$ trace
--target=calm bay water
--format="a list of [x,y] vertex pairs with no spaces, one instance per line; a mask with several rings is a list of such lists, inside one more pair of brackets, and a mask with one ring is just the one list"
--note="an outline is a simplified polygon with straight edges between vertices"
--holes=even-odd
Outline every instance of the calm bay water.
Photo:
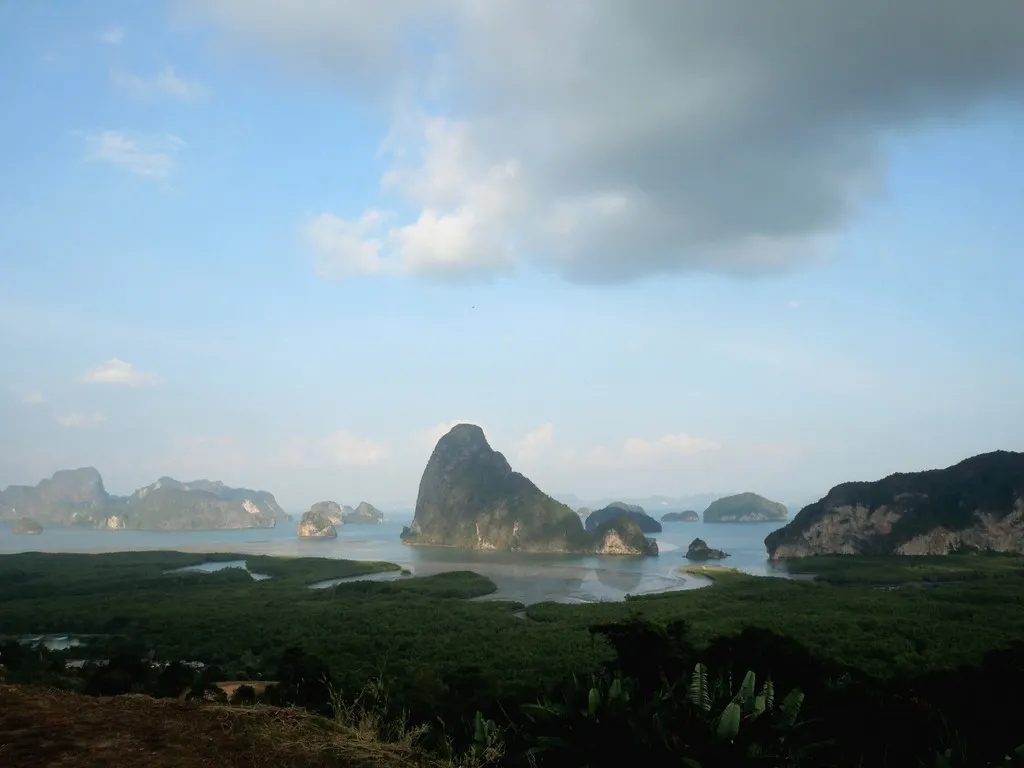
[[27,551],[52,552],[101,552],[135,550],[172,550],[188,552],[233,552],[242,554],[297,555],[394,562],[419,576],[457,570],[473,570],[494,580],[499,590],[486,599],[506,599],[529,603],[551,600],[562,602],[591,602],[601,600],[620,600],[627,594],[635,595],[707,586],[707,579],[680,574],[677,569],[689,563],[683,556],[692,538],[701,537],[712,547],[722,549],[732,555],[721,564],[761,576],[786,576],[770,567],[762,541],[769,532],[779,527],[777,523],[717,524],[691,523],[665,523],[663,532],[656,535],[660,550],[660,557],[609,557],[466,551],[450,548],[405,546],[398,536],[411,517],[395,517],[380,525],[339,527],[337,540],[298,539],[295,523],[281,524],[274,528],[225,531],[116,531],[49,528],[37,536],[13,535],[9,526],[0,526],[0,554]]

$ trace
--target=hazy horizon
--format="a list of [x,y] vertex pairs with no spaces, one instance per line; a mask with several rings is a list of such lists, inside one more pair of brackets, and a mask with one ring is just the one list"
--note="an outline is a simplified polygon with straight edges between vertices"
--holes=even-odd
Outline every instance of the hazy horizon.
[[818,498],[837,483],[947,466],[981,452],[1024,449],[1024,275],[1021,158],[1024,154],[1024,17],[1014,3],[972,12],[949,1],[861,2],[819,14],[733,2],[651,2],[643,9],[612,0],[558,6],[460,0],[365,2],[105,1],[0,3],[0,96],[14,120],[0,122],[0,462],[0,486],[35,483],[59,469],[94,466],[112,493],[128,494],[164,475],[269,490],[291,512],[321,499],[388,505],[415,499],[419,478],[437,438],[456,421],[477,422],[512,465],[549,493],[597,499],[753,491],[785,503]]

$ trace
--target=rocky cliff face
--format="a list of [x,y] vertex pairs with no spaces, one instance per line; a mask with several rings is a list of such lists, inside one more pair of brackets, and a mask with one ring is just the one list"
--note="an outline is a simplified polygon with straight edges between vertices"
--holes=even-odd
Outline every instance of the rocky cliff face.
[[203,481],[183,483],[170,478],[162,478],[155,483],[140,489],[127,499],[124,509],[128,525],[132,528],[154,530],[227,529],[267,528],[274,526],[279,508],[271,495],[265,492],[231,488],[215,482]]
[[704,522],[711,523],[730,523],[779,521],[787,519],[788,512],[784,504],[771,501],[757,494],[748,492],[721,498],[711,503],[704,512],[703,517]]
[[550,552],[595,552],[598,547],[636,549],[630,554],[642,554],[628,535],[618,534],[621,543],[597,538],[586,533],[578,515],[570,508],[543,493],[528,479],[512,469],[503,455],[491,448],[480,427],[469,424],[458,424],[438,441],[421,479],[413,523],[403,534],[403,541],[410,544],[443,545],[487,550]]
[[347,524],[363,525],[368,524],[379,524],[384,522],[384,513],[367,502],[361,502],[356,508],[346,505],[340,505],[333,501],[323,501],[313,505],[310,510],[323,514],[336,526]]
[[324,501],[313,504],[309,511],[322,515],[329,519],[334,526],[344,525],[343,514],[343,508],[337,503],[333,501]]
[[123,515],[111,515],[106,518],[104,526],[106,529],[115,530],[122,530],[126,528],[126,516],[122,514]]
[[790,523],[764,539],[770,559],[777,559],[824,554],[892,554],[909,555],[942,554],[960,550],[1024,553],[1024,453],[996,452],[980,455],[941,470],[895,474],[876,482],[845,483],[831,489],[824,498],[804,508]]
[[656,541],[645,537],[642,529],[635,519],[629,517],[619,516],[606,521],[594,531],[594,541],[590,548],[594,554],[603,555],[646,555],[651,556],[658,555],[658,547]]
[[337,538],[337,532],[333,523],[323,512],[312,509],[304,513],[298,525],[298,535],[302,538]]
[[132,520],[131,527],[147,529],[229,529],[274,527],[277,521],[290,519],[270,492],[241,488],[232,488],[219,481],[200,480],[181,482],[169,477],[162,477],[154,483],[137,490],[127,501]]
[[662,527],[660,523],[648,515],[641,507],[620,502],[615,502],[603,508],[593,512],[586,518],[585,527],[587,531],[594,532],[604,523],[617,518],[628,518],[637,524],[643,533],[658,533],[662,531]]
[[266,492],[232,488],[221,483],[202,480],[184,484],[171,478],[162,478],[127,497],[112,496],[106,492],[100,474],[93,467],[74,470],[63,470],[34,486],[12,486],[0,493],[0,518],[31,517],[44,525],[98,528],[126,528],[164,530],[272,527],[280,517],[288,519],[272,495]]

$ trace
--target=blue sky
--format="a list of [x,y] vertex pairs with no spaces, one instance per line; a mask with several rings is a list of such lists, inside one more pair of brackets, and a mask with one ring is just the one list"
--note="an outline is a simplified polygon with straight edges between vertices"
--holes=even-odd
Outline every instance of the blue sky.
[[[94,465],[114,492],[127,493],[163,474],[266,488],[293,510],[323,498],[391,504],[411,501],[434,440],[457,419],[481,423],[493,445],[547,491],[592,497],[754,490],[788,502],[816,498],[837,482],[945,465],[989,449],[1024,450],[1023,262],[1024,58],[1013,53],[1021,16],[923,30],[923,46],[872,52],[890,60],[884,82],[856,51],[797,68],[777,44],[726,13],[693,16],[702,45],[684,62],[659,49],[658,19],[621,21],[622,3],[595,2],[585,19],[560,17],[584,42],[559,46],[508,3],[480,13],[455,2],[361,4],[214,0],[208,3],[0,3],[0,177],[0,423],[0,485],[34,482],[62,467]],[[591,58],[609,29],[646,47],[612,52],[596,66]],[[972,45],[1003,52],[968,72],[956,68]],[[838,13],[816,33],[826,38],[848,22]]]

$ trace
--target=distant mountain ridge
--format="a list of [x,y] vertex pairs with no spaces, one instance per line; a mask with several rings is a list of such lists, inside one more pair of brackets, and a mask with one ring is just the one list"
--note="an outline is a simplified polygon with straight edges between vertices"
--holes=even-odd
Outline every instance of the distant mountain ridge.
[[115,496],[106,492],[101,475],[95,468],[87,467],[73,470],[61,470],[34,486],[13,485],[0,492],[0,520],[30,517],[45,526],[69,526],[95,528],[157,530],[183,530],[268,528],[289,517],[269,492],[228,486],[218,481],[201,480],[181,482],[169,477],[163,477],[127,496]]
[[659,516],[671,511],[683,511],[689,509],[704,509],[713,501],[726,495],[725,493],[709,493],[681,496],[656,495],[644,496],[611,496],[584,499],[573,493],[552,494],[553,498],[575,509],[582,507],[590,509],[601,509],[617,502],[643,508],[650,516]]

